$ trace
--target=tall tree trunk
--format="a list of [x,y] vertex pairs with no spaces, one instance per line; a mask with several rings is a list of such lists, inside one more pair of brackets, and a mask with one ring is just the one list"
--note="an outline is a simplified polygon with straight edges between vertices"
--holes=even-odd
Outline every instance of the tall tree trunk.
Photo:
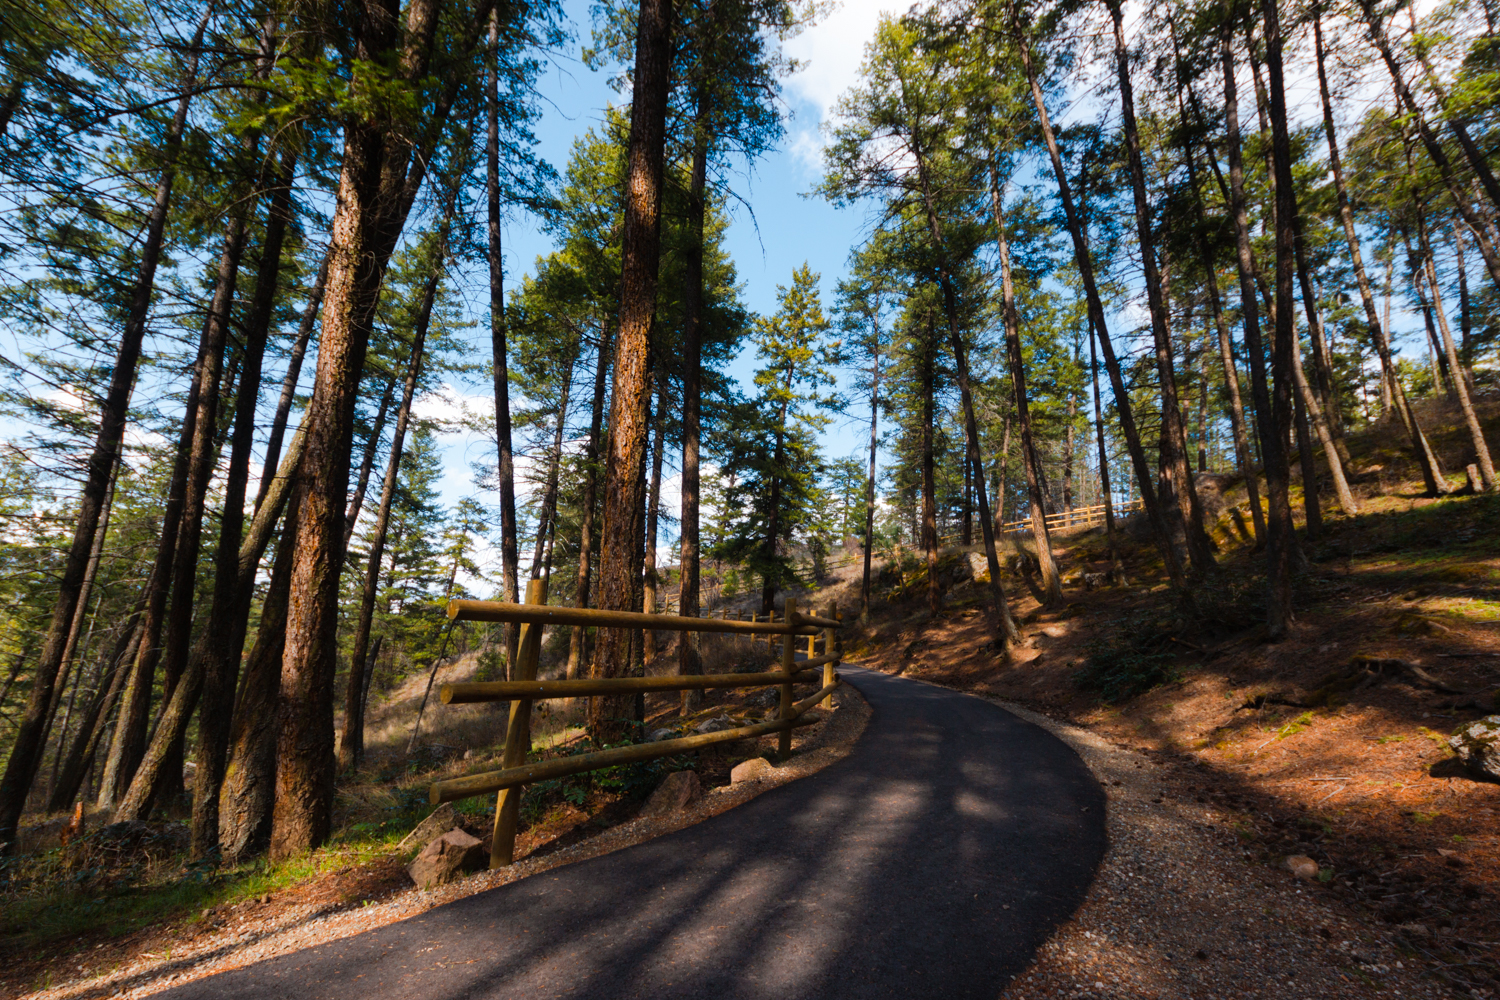
[[1118,416],[1152,531],[1173,587],[1180,592],[1184,585],[1181,562],[1168,530],[1166,517],[1155,491],[1119,362],[1110,340],[1102,300],[1099,294],[1091,255],[1080,219],[1074,205],[1066,171],[1032,60],[1028,40],[1019,20],[1014,0],[1007,0],[1009,18],[1051,163],[1085,294],[1090,319],[1094,326],[1110,380]]
[[[1283,522],[1278,495],[1285,489],[1281,481],[1272,486],[1271,479],[1283,480],[1285,463],[1278,465],[1273,451],[1281,450],[1279,429],[1289,426],[1293,409],[1292,371],[1296,333],[1294,309],[1296,204],[1282,65],[1282,37],[1276,0],[1261,0],[1269,84],[1276,207],[1275,253],[1276,265],[1276,313],[1271,358],[1273,384],[1269,400],[1257,399],[1257,410],[1264,409],[1274,441],[1262,440],[1262,452],[1266,459],[1268,490],[1272,495],[1272,529],[1267,547],[1269,568],[1268,633],[1273,640],[1284,636],[1294,613],[1292,602],[1292,572],[1301,559],[1288,508]],[[1230,145],[1238,145],[1237,121]],[[1226,105],[1235,100],[1226,85]],[[1247,349],[1255,353],[1259,345],[1252,346],[1247,335]],[[1232,75],[1232,63],[1226,61],[1226,73]]]
[[1452,377],[1454,390],[1475,450],[1483,487],[1486,491],[1495,492],[1497,488],[1495,469],[1482,427],[1476,413],[1441,298],[1441,294],[1424,215],[1419,209],[1417,216],[1419,250],[1425,270],[1425,277],[1432,302],[1432,310],[1436,315],[1443,353]]
[[774,610],[774,598],[778,580],[771,575],[775,563],[782,527],[780,522],[785,461],[785,440],[788,405],[783,401],[774,433],[774,442],[772,464],[773,472],[770,485],[764,544],[766,574],[763,578],[760,614],[770,615]]
[[[643,611],[656,614],[660,582],[657,567],[658,515],[660,500],[661,478],[664,454],[665,414],[667,403],[667,380],[665,374],[659,372],[656,376],[658,395],[654,425],[650,475],[644,526]],[[656,631],[649,629],[644,631],[642,654],[644,663],[649,665],[657,655]]]
[[1002,198],[996,166],[990,164],[990,191],[1001,270],[1002,315],[1012,387],[1021,434],[1021,449],[1030,500],[1030,515],[1042,579],[1044,602],[1049,608],[1059,606],[1063,599],[1060,576],[1054,559],[1042,496],[1040,463],[1035,448],[1029,409],[1029,399],[1015,303],[1008,242],[1006,237]]
[[[288,603],[287,625],[278,698],[279,731],[271,853],[278,859],[299,855],[323,843],[330,831],[335,773],[333,691],[337,665],[338,586],[345,552],[342,546],[354,409],[383,276],[431,160],[430,138],[416,144],[399,125],[380,116],[378,101],[363,112],[351,111],[344,123],[344,148],[333,222],[317,372],[305,423],[298,539]],[[414,4],[400,24],[373,0],[356,5],[356,42],[369,64],[384,66],[382,86],[389,86],[392,72],[408,87],[427,75],[443,5]],[[450,53],[471,54],[493,9],[492,0],[479,0],[470,22],[447,31],[443,45]],[[440,135],[462,85],[462,73],[447,79],[429,107],[427,137]],[[366,62],[357,62],[352,87],[361,90]]]
[[1394,407],[1401,417],[1411,441],[1413,456],[1422,474],[1430,496],[1445,492],[1446,483],[1431,448],[1396,378],[1388,337],[1389,324],[1381,321],[1364,264],[1344,176],[1332,109],[1321,26],[1321,6],[1313,20],[1316,59],[1324,128],[1329,148],[1329,166],[1334,182],[1339,212],[1372,343],[1379,357],[1382,371],[1382,403],[1387,412]]
[[375,459],[380,447],[384,426],[387,421],[398,378],[396,371],[392,370],[387,376],[375,416],[366,439],[354,490],[349,499],[344,522],[343,547],[346,551],[357,527],[367,493]]
[[1186,434],[1175,381],[1166,302],[1156,256],[1154,236],[1136,120],[1128,51],[1125,43],[1122,12],[1119,0],[1106,0],[1113,22],[1117,76],[1120,90],[1122,116],[1135,209],[1137,236],[1144,268],[1143,276],[1151,318],[1162,412],[1162,462],[1177,495],[1177,505],[1163,503],[1165,523],[1174,541],[1180,538],[1184,542],[1195,574],[1201,577],[1212,572],[1216,565],[1211,542],[1204,531],[1201,507],[1188,464]]
[[[488,253],[492,366],[498,456],[497,473],[501,513],[501,548],[504,597],[511,602],[518,602],[518,551],[504,298],[499,169],[499,88],[498,81],[499,9],[491,14],[489,25],[490,57],[487,61],[487,141],[486,150],[488,233]],[[516,625],[508,623],[505,627],[507,677],[513,673],[519,631]]]
[[300,321],[298,331],[293,343],[276,410],[270,427],[260,482],[255,500],[255,507],[259,507],[263,502],[273,476],[279,465],[284,437],[312,332],[315,326],[325,290],[329,259],[326,253],[320,266]]
[[[224,380],[224,358],[240,263],[248,233],[247,216],[253,209],[254,196],[247,196],[228,221],[213,298],[202,336],[202,363],[197,371],[196,412],[189,422],[193,428],[183,498],[183,507],[171,572],[171,599],[164,632],[161,658],[164,709],[168,705],[188,665],[194,612],[197,605],[196,583],[205,504],[218,454],[216,442],[220,395]],[[180,737],[169,749],[163,763],[163,780],[153,791],[164,795],[163,804],[177,800],[183,795],[182,767],[183,747]],[[120,810],[131,811],[125,802],[116,810],[117,822],[125,818],[143,818],[150,801],[141,806],[141,817],[125,816]],[[247,153],[253,153],[259,141],[247,140]],[[141,776],[139,769],[131,782],[133,788]]]
[[1124,567],[1119,552],[1112,494],[1110,486],[1108,454],[1106,446],[1102,408],[1098,380],[1098,363],[1095,342],[1095,333],[1091,320],[1089,324],[1092,394],[1093,398],[1101,496],[1104,512],[1107,545],[1110,557],[1113,580],[1118,586],[1125,583]]
[[572,382],[577,359],[576,354],[568,359],[557,411],[553,442],[544,489],[539,528],[532,560],[531,579],[550,578],[551,539],[555,536],[558,490],[565,428]]
[[[595,517],[598,504],[599,459],[607,376],[610,369],[610,339],[608,322],[601,322],[596,362],[595,380],[590,429],[584,452],[585,478],[580,532],[576,604],[580,609],[589,607],[592,576],[592,560]],[[579,679],[587,631],[583,626],[572,629],[566,679]]]
[[[616,343],[600,556],[600,608],[625,611],[633,606],[634,528],[643,500],[639,477],[645,446],[644,416],[660,254],[661,203],[666,115],[670,83],[672,0],[640,0],[626,184],[619,329]],[[620,720],[633,713],[632,699],[617,696],[592,699],[589,712],[589,733],[599,743],[616,742],[624,732]],[[621,629],[601,629],[596,644],[593,676],[603,679],[622,675],[628,667],[629,635]]]
[[918,364],[918,376],[921,412],[920,468],[921,476],[921,543],[925,551],[927,570],[927,597],[929,612],[935,616],[941,612],[943,604],[942,592],[938,575],[938,532],[936,517],[934,444],[935,376],[937,346],[935,325],[929,309],[926,321],[926,334]]
[[[996,639],[1002,657],[1007,656],[1010,645],[1022,639],[1011,614],[1000,577],[1000,565],[997,546],[997,526],[1000,514],[999,507],[992,517],[985,480],[984,465],[974,404],[967,350],[956,325],[949,324],[949,341],[955,364],[955,376],[959,386],[965,427],[966,453],[975,473],[973,477],[989,576],[988,588],[994,612]],[[872,446],[871,473],[867,495],[872,503],[867,518],[873,515],[874,421],[872,416]],[[1005,438],[1002,450],[1002,461],[1009,444],[1009,421],[1007,416]]]
[[[687,618],[700,615],[700,501],[701,363],[704,302],[704,252],[706,209],[706,168],[711,139],[713,100],[706,69],[695,83],[693,148],[687,210],[689,231],[684,256],[684,322],[682,340],[682,381],[683,385],[681,498],[679,614]],[[702,662],[696,633],[682,632],[678,641],[679,673],[685,676],[702,675]],[[702,691],[681,692],[681,713],[685,716],[699,710],[703,701]],[[717,6],[710,3],[710,26]]]
[[[1300,342],[1293,344],[1293,357],[1292,373],[1301,402],[1311,429],[1316,435],[1324,450],[1324,455],[1340,506],[1346,515],[1353,516],[1358,513],[1358,507],[1346,478],[1333,433],[1325,411],[1321,408],[1316,394],[1306,378],[1301,358]],[[1299,436],[1303,434],[1303,422],[1299,419]]]
[[91,700],[80,722],[78,734],[63,760],[48,801],[47,810],[52,813],[66,809],[78,798],[88,771],[96,756],[98,746],[107,727],[108,719],[123,689],[134,647],[140,640],[139,609],[127,625],[113,654],[105,662],[106,672],[101,681],[101,688]]
[[87,466],[70,544],[59,579],[58,596],[34,671],[31,690],[0,781],[0,855],[8,855],[14,848],[18,823],[41,760],[43,745],[40,739],[70,630],[110,479],[119,457],[130,398],[151,302],[180,148],[204,35],[213,7],[206,7],[189,48],[177,109],[165,139],[163,165],[140,245],[139,266],[106,394],[100,406],[100,425]]
[[1473,394],[1475,386],[1472,373],[1473,357],[1472,328],[1472,309],[1468,286],[1466,261],[1464,249],[1463,226],[1456,220],[1453,224],[1453,242],[1456,258],[1457,283],[1458,287],[1461,340],[1458,348],[1462,371],[1470,393]]
[[259,631],[248,656],[233,715],[225,775],[219,794],[219,846],[224,861],[232,865],[264,850],[270,842],[275,787],[277,736],[280,727],[277,698],[283,655],[292,572],[297,547],[298,515],[301,505],[300,488],[292,488],[261,613]]
[[[879,310],[878,305],[871,321],[875,334],[874,341],[876,348],[872,353],[870,400],[870,436],[868,469],[865,488],[865,514],[862,575],[861,582],[861,620],[867,619],[869,611],[872,566],[873,526],[875,507],[875,480],[877,467],[880,370]],[[982,492],[983,466],[977,466],[976,476],[981,482],[981,496]]]
[[425,341],[439,286],[446,273],[448,221],[445,217],[430,271],[424,283],[398,409],[378,507],[369,540],[369,553],[352,644],[345,696],[345,713],[337,753],[338,768],[343,772],[357,767],[363,752],[363,718],[360,712],[364,683],[362,674],[368,655],[368,647],[390,515],[400,474],[400,465],[416,387],[420,379],[424,358]]
[[1310,542],[1321,539],[1322,521],[1320,502],[1320,486],[1317,476],[1317,466],[1312,442],[1313,434],[1306,401],[1312,394],[1310,389],[1304,394],[1301,389],[1305,382],[1301,372],[1301,352],[1294,319],[1293,321],[1292,358],[1290,374],[1297,390],[1293,396],[1293,425],[1296,431],[1296,444],[1303,487],[1303,500],[1305,519],[1305,536]]

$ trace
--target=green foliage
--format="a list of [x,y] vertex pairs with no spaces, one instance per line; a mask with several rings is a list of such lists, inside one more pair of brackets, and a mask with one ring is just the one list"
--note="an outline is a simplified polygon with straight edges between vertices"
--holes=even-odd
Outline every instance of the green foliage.
[[1089,657],[1074,677],[1079,686],[1098,694],[1102,701],[1111,704],[1126,700],[1162,684],[1175,682],[1178,676],[1175,666],[1175,654],[1169,647],[1169,640],[1162,624],[1150,612],[1136,612],[1098,623],[1096,635],[1100,637],[1089,648]]

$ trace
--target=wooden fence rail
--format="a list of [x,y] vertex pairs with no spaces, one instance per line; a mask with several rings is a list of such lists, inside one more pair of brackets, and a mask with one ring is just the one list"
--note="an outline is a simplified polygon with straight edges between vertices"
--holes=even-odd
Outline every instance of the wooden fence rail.
[[[841,681],[835,669],[841,661],[836,631],[841,627],[836,607],[830,603],[825,617],[798,613],[796,598],[786,598],[783,619],[739,621],[738,616],[711,618],[546,606],[546,581],[534,580],[529,584],[526,603],[450,601],[447,611],[452,620],[520,623],[522,627],[511,681],[446,684],[439,689],[442,704],[510,701],[510,714],[501,769],[433,783],[429,797],[434,804],[492,792],[498,793],[489,867],[496,868],[512,864],[522,785],[623,764],[642,762],[722,743],[779,733],[778,754],[784,760],[790,753],[791,730],[817,721],[804,713],[819,703],[831,708],[831,698]],[[534,700],[718,688],[780,687],[778,718],[753,725],[527,764],[525,758],[531,746],[530,717]],[[749,674],[607,678],[551,681],[536,679],[543,627],[551,625],[708,632],[765,637],[769,645],[781,636],[780,670]],[[793,684],[822,681],[820,691],[799,701],[793,701]],[[806,660],[796,661],[797,638],[806,636]],[[816,643],[822,637],[823,653],[817,656]]]

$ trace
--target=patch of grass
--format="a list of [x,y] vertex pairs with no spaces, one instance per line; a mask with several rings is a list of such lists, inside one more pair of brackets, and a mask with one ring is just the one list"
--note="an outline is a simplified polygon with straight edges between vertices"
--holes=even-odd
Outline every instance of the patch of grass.
[[1279,729],[1274,739],[1281,740],[1305,731],[1313,722],[1314,714],[1312,710],[1303,713]]

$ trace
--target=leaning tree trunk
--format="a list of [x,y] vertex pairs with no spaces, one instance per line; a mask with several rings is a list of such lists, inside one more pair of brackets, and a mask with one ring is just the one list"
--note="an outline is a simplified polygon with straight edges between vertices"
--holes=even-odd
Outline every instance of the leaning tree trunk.
[[565,427],[576,358],[576,354],[567,360],[564,379],[557,408],[553,442],[548,467],[531,570],[531,579],[550,578],[552,543],[556,529],[559,483]]
[[1152,474],[1143,449],[1126,385],[1110,339],[1102,301],[1098,290],[1091,254],[1072,196],[1060,150],[1031,57],[1029,43],[1019,20],[1014,0],[1008,0],[1008,16],[1051,162],[1086,299],[1089,316],[1096,332],[1109,376],[1121,427],[1152,531],[1173,588],[1181,592],[1185,583],[1180,559],[1169,534],[1166,517],[1152,482]]
[[119,457],[130,397],[148,318],[181,142],[203,39],[213,6],[204,11],[189,49],[178,107],[165,138],[163,166],[140,245],[138,269],[108,389],[100,407],[99,429],[88,463],[69,549],[59,578],[58,596],[34,671],[31,691],[15,733],[0,786],[0,855],[13,852],[18,824],[41,760],[43,746],[41,738],[68,634],[78,605],[78,599],[109,483]]
[[387,376],[375,416],[366,439],[355,485],[345,514],[343,548],[347,550],[358,524],[372,474],[374,462],[379,449],[398,379],[396,372],[392,371]]
[[1113,501],[1110,487],[1108,461],[1098,380],[1098,365],[1093,327],[1090,322],[1090,338],[1091,376],[1101,495],[1104,511],[1107,545],[1110,556],[1113,582],[1120,586],[1125,583],[1124,569],[1117,540]]
[[1381,362],[1383,396],[1390,396],[1390,404],[1400,414],[1411,442],[1413,455],[1421,472],[1429,494],[1435,496],[1444,491],[1446,484],[1433,452],[1396,378],[1387,333],[1387,324],[1382,324],[1364,263],[1341,162],[1326,71],[1320,11],[1313,19],[1316,59],[1324,128],[1329,148],[1329,168],[1333,178],[1339,212],[1372,343]]
[[[577,608],[589,608],[595,519],[598,502],[599,459],[607,376],[610,369],[609,362],[610,336],[607,322],[601,322],[597,355],[590,430],[584,449],[584,486],[580,532],[576,603]],[[571,632],[569,655],[566,672],[567,679],[578,679],[584,656],[586,627],[574,627]]]
[[1049,607],[1061,605],[1063,598],[1060,576],[1054,558],[1042,499],[1040,463],[1034,445],[1018,318],[1015,306],[1008,242],[1004,231],[1005,223],[997,171],[992,162],[990,166],[990,191],[1001,270],[1002,314],[1012,386],[1021,434],[1021,448],[1030,501],[1030,514],[1041,574],[1044,604]]
[[1483,488],[1493,493],[1497,488],[1496,474],[1485,436],[1472,401],[1461,363],[1442,304],[1440,289],[1423,213],[1419,211],[1417,217],[1419,252],[1425,268],[1425,278],[1432,301],[1432,310],[1437,318],[1443,352],[1451,374],[1454,388],[1474,448]]
[[293,343],[276,408],[269,431],[260,483],[255,500],[255,507],[259,507],[263,502],[273,476],[279,465],[285,433],[311,336],[317,320],[325,289],[329,258],[325,253],[300,321],[298,331]]
[[[875,478],[877,469],[880,368],[880,340],[878,328],[878,307],[871,324],[876,326],[875,349],[872,353],[872,376],[870,394],[870,437],[868,470],[865,488],[865,514],[862,579],[861,586],[861,619],[867,618],[869,610],[872,565],[873,525],[875,506]],[[980,496],[983,497],[983,466],[976,466],[976,479],[980,480]]]
[[[660,254],[661,205],[666,115],[670,83],[672,0],[640,0],[626,181],[619,330],[616,344],[600,555],[599,606],[610,611],[632,608],[634,525],[643,502],[639,473],[645,450],[644,416],[651,328],[655,312]],[[633,699],[618,696],[592,699],[589,712],[589,731],[598,743],[616,742],[624,733],[621,720],[633,714]],[[596,645],[593,675],[601,679],[621,676],[628,669],[629,633],[618,629],[601,629]]]

